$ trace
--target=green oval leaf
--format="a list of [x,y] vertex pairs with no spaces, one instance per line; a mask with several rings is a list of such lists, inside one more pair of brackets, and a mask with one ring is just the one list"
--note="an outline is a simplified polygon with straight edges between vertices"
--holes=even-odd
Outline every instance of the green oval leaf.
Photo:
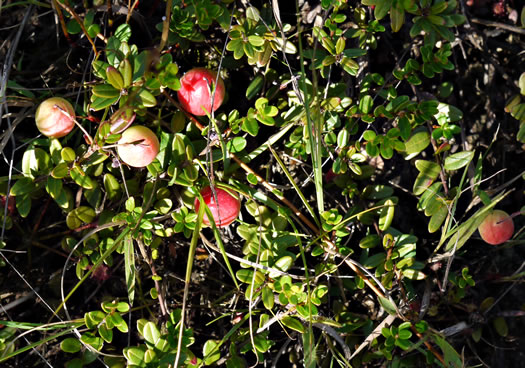
[[247,89],[246,92],[246,96],[249,100],[253,98],[259,93],[262,88],[264,84],[264,78],[263,76],[259,74],[254,79],[250,84]]
[[60,345],[61,350],[68,353],[75,353],[79,352],[82,346],[81,342],[76,338],[67,338],[62,341]]
[[426,149],[430,143],[430,136],[428,132],[424,131],[420,131],[412,135],[406,143],[405,141],[405,152],[410,156],[406,158],[410,160],[410,158]]
[[110,97],[109,98],[105,97],[101,97],[93,95],[91,99],[91,102],[90,109],[94,111],[98,111],[106,108],[112,105],[117,102],[120,96]]
[[81,172],[77,167],[73,167],[70,171],[70,175],[73,180],[80,186],[84,188],[89,190],[95,188],[97,184],[96,183],[93,179],[86,174]]
[[[116,89],[119,91],[123,89],[124,87],[124,80],[120,72],[115,68],[111,66],[108,66],[106,70],[107,81]],[[106,96],[101,96],[104,97],[108,97]],[[95,91],[92,92],[95,93]]]
[[145,356],[145,346],[141,346],[139,347],[128,347],[123,349],[123,354],[126,359],[130,365],[135,365],[133,366],[141,367],[145,366],[144,358]]
[[129,87],[132,83],[133,72],[133,68],[129,60],[126,58],[121,62],[119,66],[119,70],[122,76],[123,80],[123,87],[125,88]]
[[15,184],[11,187],[10,191],[10,195],[13,196],[21,196],[23,195],[32,193],[36,188],[33,182],[33,179],[24,177],[15,182]]
[[210,365],[219,360],[220,358],[220,351],[219,349],[220,345],[220,341],[218,340],[207,340],[204,345],[203,348],[203,354],[204,362],[206,365]]
[[451,155],[445,158],[444,167],[447,170],[457,170],[469,164],[472,159],[474,155],[474,151],[463,151]]
[[300,321],[293,317],[289,316],[284,316],[281,320],[282,324],[287,327],[298,332],[303,333],[305,332],[305,328],[303,324]]
[[436,231],[440,228],[442,224],[445,220],[448,214],[448,210],[446,205],[441,201],[440,200],[441,205],[438,209],[432,216],[430,220],[428,225],[428,229],[429,233],[432,233]]
[[274,295],[272,290],[267,286],[264,286],[262,290],[262,297],[263,303],[265,307],[266,308],[270,310],[273,308],[274,304]]
[[359,108],[363,113],[367,114],[372,110],[373,104],[373,98],[369,95],[364,95],[360,100],[359,104]]
[[142,334],[145,340],[153,346],[155,346],[155,345],[160,338],[160,332],[157,327],[153,322],[147,322],[144,326],[142,332]]
[[142,89],[139,94],[139,96],[144,107],[152,107],[156,105],[156,98],[150,92],[145,89]]
[[[92,91],[93,95],[98,97],[107,98],[112,98],[119,97],[120,95],[120,90],[115,88],[113,85],[109,84],[99,84],[101,85],[97,85],[93,86]],[[120,74],[117,70],[113,68],[114,69],[116,73]],[[108,70],[113,67],[108,67],[107,70]],[[122,79],[121,75],[120,77]]]
[[361,239],[360,243],[359,241],[359,246],[362,248],[367,249],[372,248],[380,244],[381,240],[381,239],[378,235],[374,234],[370,234]]
[[395,208],[394,202],[390,199],[389,199],[385,201],[385,206],[387,207],[383,207],[380,212],[379,223],[379,229],[382,231],[386,231],[390,226],[392,222],[394,216]]

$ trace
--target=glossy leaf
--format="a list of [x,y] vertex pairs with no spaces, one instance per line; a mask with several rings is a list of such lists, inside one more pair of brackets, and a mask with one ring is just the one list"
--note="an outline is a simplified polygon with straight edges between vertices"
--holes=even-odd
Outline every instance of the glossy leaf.
[[262,297],[263,303],[265,307],[266,308],[270,310],[273,308],[274,304],[274,295],[272,290],[267,286],[264,286],[262,290]]
[[76,338],[66,338],[61,342],[60,346],[61,350],[67,353],[75,353],[79,352],[82,346],[81,342]]
[[293,317],[289,316],[285,316],[281,319],[281,323],[285,326],[300,333],[304,333],[305,332],[305,328],[304,326],[300,321]]
[[216,340],[207,340],[204,344],[203,349],[203,353],[204,363],[207,365],[211,365],[220,359],[221,353],[220,355],[219,345],[220,341]]
[[408,155],[406,159],[410,159],[410,158],[426,149],[430,143],[430,134],[426,131],[421,131],[412,135],[406,143],[405,141],[405,150]]
[[392,222],[394,215],[395,211],[395,207],[394,202],[390,199],[389,199],[383,204],[387,207],[383,207],[380,212],[379,223],[379,229],[382,231],[386,231],[390,226]]
[[462,151],[457,153],[456,153],[446,157],[444,163],[444,168],[447,170],[457,170],[469,164],[474,156],[474,151]]

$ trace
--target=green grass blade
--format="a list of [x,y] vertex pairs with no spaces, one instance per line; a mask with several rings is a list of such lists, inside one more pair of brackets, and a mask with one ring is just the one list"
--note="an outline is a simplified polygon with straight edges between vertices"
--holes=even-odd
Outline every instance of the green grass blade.
[[284,164],[278,155],[271,146],[269,148],[272,153],[278,164],[281,168],[289,181],[292,185],[299,196],[301,200],[316,223],[319,228],[320,224],[319,220],[316,215],[316,214],[306,198],[299,187],[295,182]]
[[[248,163],[265,151],[272,145],[278,142],[291,128],[295,127],[295,124],[290,123],[285,126],[281,128],[278,132],[274,134],[265,142],[255,149],[249,153],[244,155],[237,155],[238,158],[244,162]],[[240,166],[236,163],[231,165],[227,173],[232,172]]]
[[3,362],[17,355],[37,347],[42,345],[59,337],[70,333],[78,327],[75,326],[63,331],[53,335],[47,337],[43,339],[23,347],[5,356],[0,357],[0,362]]
[[[310,103],[311,103],[306,84],[306,76],[301,33],[302,25],[298,16],[298,31],[299,35],[298,40],[298,45],[300,60],[301,72],[302,76],[300,85],[304,95],[304,103],[306,114],[307,123],[309,130],[309,139],[311,150],[312,165],[314,170],[314,182],[316,190],[317,206],[319,213],[324,212],[324,196],[322,178],[323,180],[322,169],[322,122],[320,108],[318,104],[315,105],[313,113],[310,108]],[[313,98],[315,98],[317,91],[317,78],[315,70],[312,71],[313,81]],[[298,3],[296,0],[296,8],[299,13]],[[312,113],[316,115],[312,120]]]
[[[191,276],[193,264],[195,256],[196,247],[198,242],[200,238],[200,231],[206,206],[201,205],[197,214],[196,226],[193,231],[189,249],[187,263],[185,279],[185,283],[182,308],[181,315],[180,327],[177,345],[177,354],[175,360],[174,366],[178,368],[180,358],[182,343],[182,339],[184,332],[184,326],[185,314],[187,302],[189,291],[189,285],[191,280]],[[199,199],[200,203],[205,203],[201,195],[199,193]]]
[[130,306],[132,306],[134,301],[135,293],[135,255],[134,251],[133,238],[129,232],[124,239],[124,250],[125,272],[125,278],[127,287],[128,295]]

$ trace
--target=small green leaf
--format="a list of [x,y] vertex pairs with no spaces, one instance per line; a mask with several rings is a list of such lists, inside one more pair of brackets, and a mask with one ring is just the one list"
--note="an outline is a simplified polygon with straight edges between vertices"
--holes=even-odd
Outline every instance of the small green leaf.
[[87,27],[87,32],[90,37],[95,38],[101,31],[100,26],[97,24],[92,24]]
[[66,26],[68,33],[73,34],[77,34],[83,31],[79,23],[74,19],[73,19],[69,21]]
[[10,195],[13,196],[21,196],[23,195],[32,193],[36,188],[33,182],[33,179],[25,177],[16,181],[14,185],[11,187],[10,191]]
[[67,338],[62,341],[60,345],[61,350],[67,353],[75,353],[79,352],[82,346],[81,342],[76,338]]
[[94,111],[98,111],[106,108],[114,104],[119,100],[120,96],[111,97],[107,98],[105,97],[101,97],[93,95],[91,98],[91,102],[90,109]]
[[43,149],[32,146],[30,146],[24,153],[22,160],[22,170],[25,175],[34,178],[37,176],[48,173],[51,167],[51,158],[49,154],[45,151]]
[[84,314],[84,321],[86,325],[89,329],[93,329],[97,327],[97,325],[101,323],[104,319],[105,318],[105,314],[101,311],[91,311]]
[[407,350],[411,348],[413,344],[412,343],[411,341],[402,339],[401,340],[400,338],[395,340],[395,345],[399,347],[404,350]]
[[20,195],[16,197],[16,207],[21,217],[23,218],[27,217],[30,211],[32,203],[31,197],[27,194],[23,194],[25,195]]
[[[120,95],[120,90],[114,87],[113,85],[109,84],[101,84],[93,86],[92,91],[93,95],[99,97],[104,98],[104,99],[108,98],[112,99],[116,97],[118,98]],[[106,71],[112,67],[115,72],[119,74],[121,80],[122,78],[119,72],[115,69],[113,67],[109,66]],[[93,98],[92,101],[93,103]]]
[[500,336],[505,337],[508,335],[508,326],[504,318],[502,317],[496,317],[492,322],[493,325],[496,331]]
[[366,268],[370,269],[374,268],[378,266],[385,261],[386,257],[386,253],[378,253],[369,257],[363,262],[363,266]]
[[221,354],[220,353],[219,347],[220,341],[218,340],[207,340],[204,345],[203,348],[203,355],[204,363],[207,365],[211,365],[220,359]]
[[156,325],[152,322],[148,321],[143,327],[142,334],[145,340],[153,346],[157,343],[160,338],[160,332]]
[[121,192],[120,185],[117,179],[111,174],[108,173],[104,175],[103,181],[104,187],[109,198],[110,199],[114,199],[118,197],[118,196]]
[[386,16],[391,8],[393,0],[383,0],[381,1],[373,1],[369,1],[368,0],[366,4],[363,0],[363,4],[367,5],[375,5],[374,13],[375,19],[380,20]]
[[[250,284],[252,283],[253,275],[253,270],[247,269],[241,269],[236,272],[236,276],[238,280],[245,283]],[[264,276],[261,272],[257,271],[256,270],[255,284],[258,285],[262,284],[264,281]]]
[[107,328],[106,324],[101,324],[98,328],[99,335],[108,343],[111,343],[112,341],[113,335],[113,331],[112,330]]
[[410,159],[410,157],[414,157],[414,155],[419,153],[426,149],[430,143],[430,134],[426,131],[419,131],[411,136],[407,142],[405,142],[405,152],[409,155],[406,159]]
[[249,36],[248,37],[248,42],[252,45],[256,47],[258,47],[263,46],[265,41],[264,40],[262,37],[255,35],[251,35]]
[[254,6],[250,6],[246,8],[246,18],[252,20],[256,23],[259,22],[260,16],[259,10],[255,7]]
[[242,129],[252,136],[257,136],[259,130],[259,126],[257,121],[258,120],[247,117],[244,121],[242,127]]
[[444,168],[447,170],[457,170],[469,164],[474,156],[474,151],[462,151],[457,153],[456,153],[446,157],[444,163]]
[[293,317],[289,316],[284,316],[281,320],[282,324],[287,327],[300,333],[304,333],[305,332],[305,328],[303,324],[300,321]]
[[392,222],[394,216],[395,208],[394,202],[390,199],[389,199],[383,204],[387,207],[383,207],[380,212],[379,223],[379,229],[382,231],[386,231],[390,226]]
[[69,163],[75,161],[76,157],[77,157],[75,151],[70,147],[65,147],[61,150],[60,154],[62,159],[67,163]]
[[150,92],[145,89],[142,89],[139,93],[139,97],[144,107],[152,107],[156,105],[156,98]]
[[97,185],[96,181],[86,174],[80,171],[80,169],[76,167],[73,167],[70,171],[70,175],[73,180],[80,186],[84,188],[89,190],[94,189]]
[[86,206],[79,206],[79,207],[75,209],[76,216],[84,223],[89,223],[93,221],[96,215],[96,213],[94,209],[90,207]]
[[405,12],[403,7],[401,1],[396,1],[394,5],[390,10],[391,23],[392,31],[396,32],[400,30],[404,22],[405,18]]
[[343,37],[341,37],[337,40],[336,45],[336,54],[341,54],[344,50],[346,45],[345,38]]
[[445,220],[448,214],[448,209],[446,205],[442,201],[438,201],[441,205],[437,211],[433,214],[430,220],[428,225],[428,229],[429,233],[432,233],[438,230],[442,224]]
[[[115,68],[111,66],[108,66],[106,70],[107,81],[116,89],[120,91],[124,88],[124,80],[120,72]],[[106,96],[100,96],[103,97],[108,97]],[[94,90],[93,93],[95,93]]]
[[250,99],[254,98],[261,90],[264,84],[264,76],[258,74],[249,85],[246,91],[246,96],[249,100]]
[[379,301],[382,307],[391,315],[397,315],[397,310],[395,306],[389,299],[385,297],[379,296]]
[[134,197],[130,197],[126,200],[125,205],[125,207],[128,212],[133,212],[133,211],[135,208],[135,202]]
[[122,23],[116,30],[114,36],[115,37],[122,42],[128,42],[130,38],[132,33],[131,30],[131,26],[126,23]]
[[289,270],[290,268],[293,264],[293,258],[290,256],[283,256],[277,260],[273,266],[273,267],[278,269],[284,272],[285,271]]
[[422,280],[426,278],[426,275],[422,272],[417,270],[411,269],[403,269],[402,272],[403,276],[409,279],[414,280]]
[[463,115],[462,111],[454,106],[443,103],[440,102],[437,106],[437,113],[433,114],[436,119],[440,125],[444,125],[445,123],[449,123],[458,121],[462,119]]
[[124,88],[128,88],[132,83],[133,72],[133,68],[129,60],[126,58],[121,62],[119,66],[119,70],[122,76],[123,80],[123,86]]
[[267,338],[267,334],[266,337],[263,333],[258,335],[254,336],[254,343],[256,350],[262,353],[263,353],[269,350],[270,348],[274,343],[272,340]]
[[374,131],[370,130],[365,130],[367,131],[363,132],[363,138],[368,141],[373,141],[376,137],[376,133]]
[[228,141],[226,146],[229,152],[236,153],[240,152],[246,147],[247,143],[246,139],[243,137],[234,137],[232,140]]
[[420,172],[416,179],[414,183],[413,190],[414,194],[419,195],[423,193],[433,182],[438,176],[441,170],[439,165],[433,162],[424,160],[417,160],[415,163],[416,167]]
[[82,342],[83,342],[89,345],[94,349],[98,351],[102,350],[103,345],[103,341],[100,337],[96,337],[93,333],[89,332],[85,332],[81,337]]
[[138,367],[144,367],[145,365],[144,359],[145,355],[145,346],[142,346],[138,347],[128,347],[123,349],[123,354],[126,359],[127,360],[129,365],[132,365]]
[[372,109],[373,105],[373,98],[369,95],[365,95],[360,99],[359,106],[360,111],[364,113],[364,114],[368,114]]
[[266,308],[270,310],[273,308],[274,304],[274,296],[273,292],[268,286],[264,286],[262,290],[262,297],[263,303],[265,307]]
[[460,355],[444,338],[437,334],[432,334],[432,338],[442,351],[445,362],[444,366],[452,368],[460,368],[464,366]]
[[381,239],[378,235],[374,234],[370,234],[361,239],[359,243],[360,248],[369,249],[369,248],[373,248],[380,244],[381,240]]
[[348,130],[343,128],[343,129],[340,130],[337,136],[337,147],[339,148],[343,148],[347,146],[349,142],[350,136],[350,134]]

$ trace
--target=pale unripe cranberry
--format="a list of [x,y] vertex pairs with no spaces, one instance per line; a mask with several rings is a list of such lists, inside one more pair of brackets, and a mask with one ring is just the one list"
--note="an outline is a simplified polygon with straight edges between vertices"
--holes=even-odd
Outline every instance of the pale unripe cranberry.
[[[205,116],[206,112],[211,113],[211,98],[213,90],[217,75],[216,72],[203,68],[194,68],[187,72],[181,79],[181,88],[177,91],[179,102],[185,110],[196,116]],[[213,111],[217,110],[223,102],[225,91],[224,82],[219,78],[215,91],[213,106]]]
[[153,131],[146,127],[136,125],[138,126],[133,126],[124,131],[121,138],[118,142],[117,151],[120,158],[128,165],[134,167],[144,167],[150,164],[156,157],[159,151],[159,142],[157,137]]
[[47,137],[54,138],[59,138],[65,136],[72,130],[75,125],[74,119],[75,117],[75,113],[71,104],[63,98],[59,97],[52,97],[42,102],[38,107],[35,114],[35,119],[38,130]]
[[496,245],[503,243],[511,238],[514,232],[514,226],[512,218],[505,212],[501,210],[493,210],[483,221],[478,228],[480,234],[482,239],[489,244]]
[[[241,204],[240,199],[229,192],[215,186],[216,198],[215,198],[211,187],[207,186],[201,190],[201,194],[205,202],[209,208],[212,214],[217,227],[224,227],[230,225],[239,215]],[[199,197],[194,200],[195,211],[198,212],[200,205]],[[203,221],[204,224],[209,225],[210,222],[206,214],[204,214]]]

